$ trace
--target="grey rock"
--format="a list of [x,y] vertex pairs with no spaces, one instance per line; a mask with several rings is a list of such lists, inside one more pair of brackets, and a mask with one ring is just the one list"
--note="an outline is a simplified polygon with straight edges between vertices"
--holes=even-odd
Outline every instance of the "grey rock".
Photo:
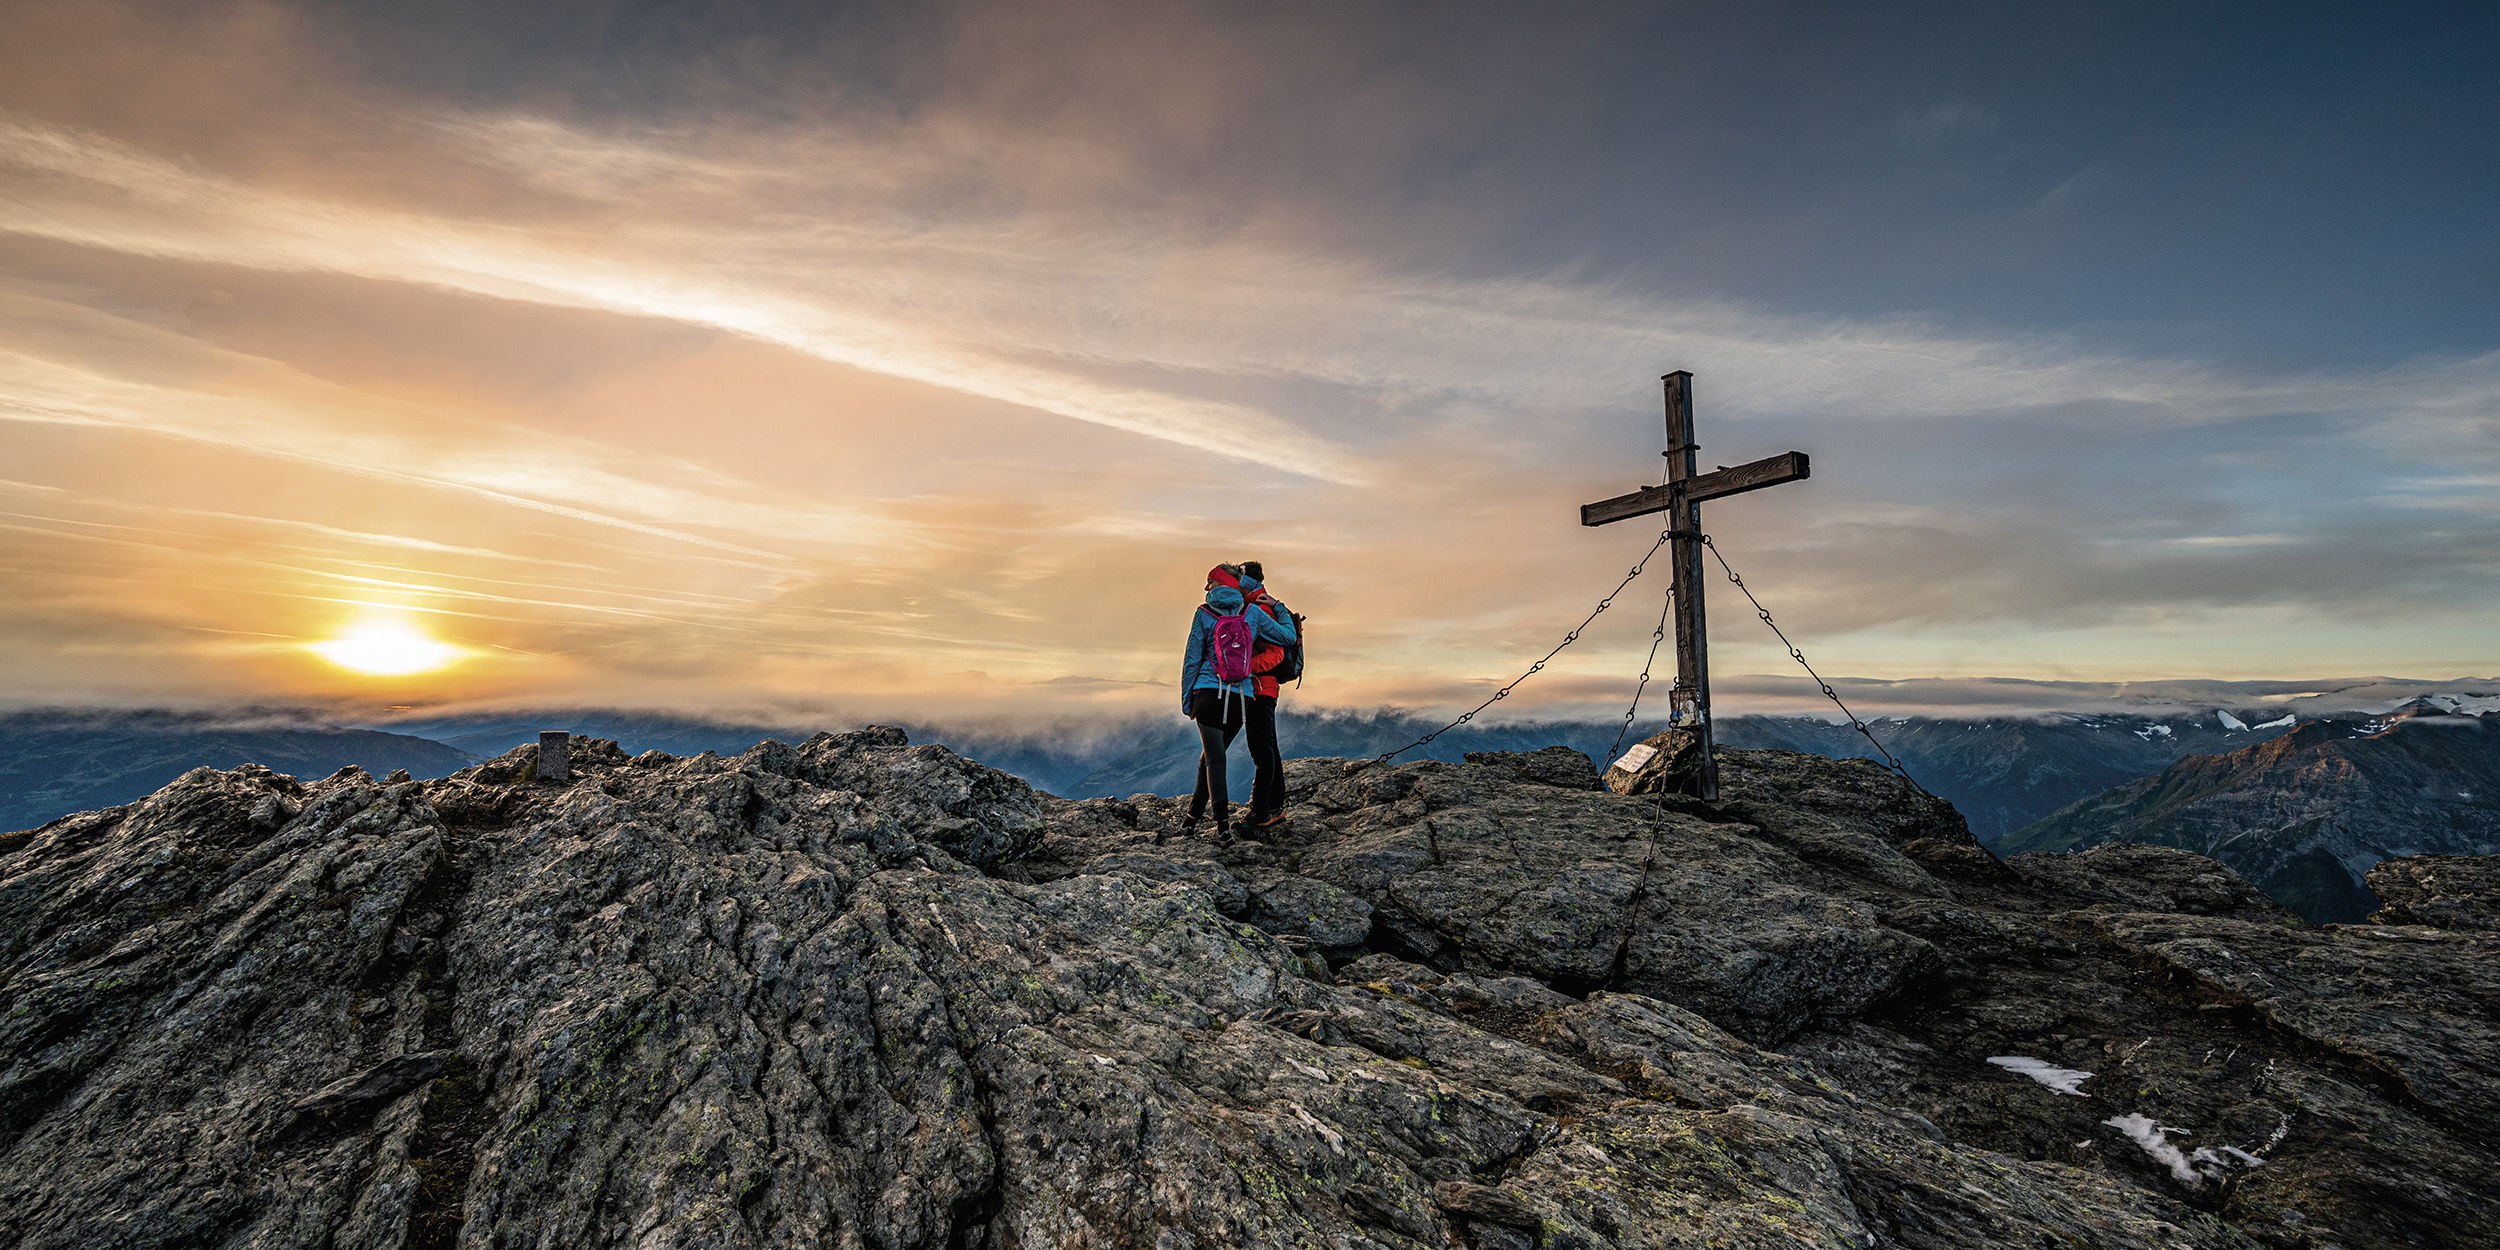
[[[339,1079],[290,1105],[295,1125],[310,1120],[336,1123],[340,1117],[371,1111],[434,1079],[457,1057],[455,1052],[445,1050],[398,1055],[362,1071]],[[357,1016],[369,1018],[379,1012],[359,1009]]]
[[1373,921],[1373,906],[1356,895],[1311,878],[1295,875],[1285,875],[1263,882],[1250,894],[1245,919],[1267,932],[1305,937],[1321,947],[1358,947],[1368,939]]
[[[1933,889],[1932,877],[1881,836],[1801,810],[1789,825],[1825,827],[1783,847],[1750,825],[1687,801],[1577,794],[1548,786],[1523,786],[1505,766],[1425,763],[1390,770],[1358,769],[1316,789],[1304,836],[1319,839],[1300,856],[1301,871],[1365,897],[1389,938],[1413,957],[1437,967],[1502,970],[1573,988],[1608,985],[1681,1002],[1761,1041],[1789,1036],[1820,1015],[1850,1015],[1898,991],[1937,963],[1928,941],[1882,924],[1877,908],[1816,883],[1813,858],[1876,865],[1912,888]],[[1748,793],[1742,753],[1729,752],[1722,779],[1732,796]]]
[[2115,914],[2096,918],[2096,925],[2115,946],[2187,979],[2207,1002],[2250,1010],[2273,1026],[2350,1060],[2355,1070],[2393,1077],[2404,1097],[2469,1135],[2486,1135],[2500,1119],[2500,1035],[2491,1026],[2500,1016],[2500,935],[2362,926],[2333,934],[2214,918],[2153,914]]
[[[1811,1063],[1821,1080],[1899,1113],[1902,1133],[2067,1168],[2231,1213],[2239,1229],[2269,1245],[2474,1245],[2500,1234],[2500,1218],[2474,1178],[2491,1153],[2450,1116],[2406,1094],[2368,1051],[2335,1052],[2215,993],[2103,922],[2153,910],[2318,936],[2224,865],[2175,848],[2118,847],[2001,862],[1974,843],[1958,815],[1876,767],[1773,752],[1724,752],[1726,802],[1712,806],[1676,796],[1573,796],[1492,766],[1298,762],[1287,769],[1294,822],[1274,846],[1213,847],[1200,840],[1149,853],[1217,857],[1246,882],[1288,872],[1331,881],[1376,904],[1370,954],[1336,963],[1335,981],[1514,1038],[1549,1002],[1519,1015],[1484,995],[1494,984],[1525,985],[1559,999],[1632,987],[1633,976],[1717,1025]],[[1585,881],[1657,842],[1668,905],[1631,904],[1629,891],[1597,904],[1611,924],[1520,930],[1519,914],[1558,908],[1532,864]],[[1285,1012],[1277,1025],[1333,1044],[1350,1040],[1402,1059],[1424,1058],[1428,1037],[1411,1023],[1339,1010],[1325,1019]],[[2190,1150],[2243,1149],[2266,1163],[2183,1180],[2109,1121],[2132,1114],[2192,1134]],[[1130,826],[1085,820],[1074,804],[1052,807],[1053,840],[1026,865],[1041,878],[1074,870],[1090,848],[1140,836]],[[1832,993],[1853,970],[1817,958],[1850,938],[1909,957],[1877,992]],[[1629,955],[1677,942],[1758,960],[1757,969],[1642,968]],[[2062,1096],[1987,1060],[2017,1055],[2093,1072],[2081,1098]],[[2364,1016],[2398,1000],[2394,987],[2442,979],[2432,968],[2473,954],[2448,945],[2349,1007]],[[1770,884],[1822,901],[1844,919],[1835,926],[1758,907]],[[1489,1072],[1469,1072],[1470,1083],[1508,1090],[1528,1108],[1568,1108],[1568,1082],[1517,1090]],[[1615,939],[1627,956],[1599,977],[1589,971],[1587,929]],[[2368,967],[2379,938],[2334,928],[2320,939]],[[1165,828],[1174,801],[1136,796],[1136,828]],[[2327,1001],[2360,987],[2343,977]],[[1789,938],[1820,947],[1782,951]]]
[[2387,861],[2374,868],[2367,877],[2367,885],[2381,902],[2381,910],[2371,918],[2375,923],[2489,931],[2500,930],[2500,856],[2423,855]]
[[[349,1221],[370,1170],[371,1146],[354,1134],[289,1134],[302,1095],[424,1049],[421,977],[394,968],[389,943],[401,916],[440,879],[449,859],[447,834],[414,786],[379,788],[357,769],[311,786],[249,767],[225,774],[199,769],[140,803],[50,824],[7,863],[0,885],[0,1164],[0,1239],[23,1246],[222,1244],[248,1235],[276,1244],[306,1243]],[[301,805],[301,814],[274,829],[252,816],[273,795]],[[376,988],[401,1006],[377,1020],[354,1011]]]
[[[0,1244],[67,1246],[1272,1247],[2205,1247],[2490,1244],[2487,1016],[2489,938],[2411,927],[2319,930],[2232,915],[2120,909],[2193,866],[2032,875],[1963,854],[1960,819],[1871,766],[1731,751],[1720,806],[1559,788],[1500,763],[1306,767],[1293,774],[1294,821],[1271,841],[1223,846],[1178,831],[1176,799],[1062,801],[1019,791],[979,765],[876,731],[680,759],[576,743],[569,787],[527,785],[527,748],[443,781],[384,785],[352,772],[307,785],[259,769],[192,773],[145,801],[36,829],[0,865]],[[2135,1111],[2265,1155],[2265,1166],[2183,1182],[2099,1121]],[[1991,1053],[2094,1062],[2092,1097],[2060,1098],[1983,1061]]]
[[1528,752],[1508,751],[1466,752],[1464,758],[1465,763],[1488,765],[1508,769],[1525,780],[1575,790],[1595,790],[1603,786],[1596,764],[1580,751],[1564,746],[1552,746]]
[[2069,896],[2126,911],[2159,911],[2232,918],[2279,925],[2298,925],[2296,917],[2243,877],[2203,855],[2174,848],[2132,843],[2107,843],[2073,853],[2038,852],[2019,856],[2009,862],[2022,877]]
[[[1010,774],[975,763],[937,746],[910,747],[902,729],[871,727],[851,734],[819,734],[797,749],[792,769],[811,782],[864,795],[871,806],[870,815],[917,841],[934,845],[978,867],[992,867],[1027,855],[1041,840],[1042,825],[1037,798],[1030,786]],[[897,806],[887,805],[888,796],[909,796]],[[756,749],[774,747],[785,753],[790,750],[770,741]]]
[[1129,852],[1100,855],[1086,861],[1083,871],[1092,874],[1119,873],[1157,882],[1180,882],[1199,887],[1207,892],[1218,911],[1229,916],[1239,916],[1248,906],[1251,897],[1248,888],[1215,860],[1201,858],[1179,858],[1147,853]]

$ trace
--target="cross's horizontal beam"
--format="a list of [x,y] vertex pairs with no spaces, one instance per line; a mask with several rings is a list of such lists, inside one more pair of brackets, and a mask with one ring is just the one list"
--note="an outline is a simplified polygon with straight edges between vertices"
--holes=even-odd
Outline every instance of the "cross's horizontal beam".
[[1693,477],[1681,482],[1645,488],[1636,492],[1582,506],[1583,526],[1597,526],[1668,510],[1679,493],[1685,501],[1698,503],[1810,477],[1810,462],[1806,452],[1790,451],[1771,457]]

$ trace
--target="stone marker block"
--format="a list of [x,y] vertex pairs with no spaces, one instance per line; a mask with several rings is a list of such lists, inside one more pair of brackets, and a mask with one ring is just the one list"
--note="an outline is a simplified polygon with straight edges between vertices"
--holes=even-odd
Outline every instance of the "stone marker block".
[[545,782],[562,783],[569,781],[569,733],[565,731],[543,731],[539,737],[539,751],[536,775],[538,780]]
[[1606,768],[1602,778],[1607,789],[1619,794],[1657,793],[1662,789],[1672,794],[1698,794],[1701,752],[1698,735],[1669,728],[1632,747]]

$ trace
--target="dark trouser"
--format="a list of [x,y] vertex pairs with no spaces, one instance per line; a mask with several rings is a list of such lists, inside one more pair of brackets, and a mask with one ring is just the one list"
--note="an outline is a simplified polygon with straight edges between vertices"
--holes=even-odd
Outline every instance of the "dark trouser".
[[1281,811],[1284,801],[1284,786],[1276,723],[1279,699],[1275,696],[1261,696],[1251,700],[1246,717],[1247,745],[1256,769],[1250,804],[1251,819],[1257,820]]
[[1226,772],[1226,749],[1243,726],[1245,712],[1252,700],[1218,690],[1202,689],[1192,693],[1191,716],[1198,725],[1203,745],[1188,817],[1193,823],[1205,812],[1211,797],[1218,828],[1230,827],[1230,808]]

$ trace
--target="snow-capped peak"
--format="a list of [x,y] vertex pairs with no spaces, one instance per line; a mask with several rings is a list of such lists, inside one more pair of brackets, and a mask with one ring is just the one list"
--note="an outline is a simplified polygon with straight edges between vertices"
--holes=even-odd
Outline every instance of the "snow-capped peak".
[[2226,710],[2217,710],[2216,714],[2222,727],[2225,732],[2244,732],[2249,730],[2250,726]]

